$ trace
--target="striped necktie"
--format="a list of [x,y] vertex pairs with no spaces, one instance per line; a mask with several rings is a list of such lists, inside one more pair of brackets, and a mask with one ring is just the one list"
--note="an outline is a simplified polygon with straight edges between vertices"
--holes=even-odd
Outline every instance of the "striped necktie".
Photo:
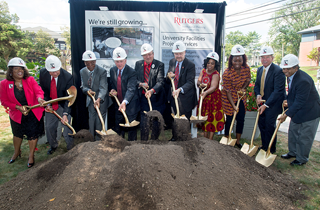
[[261,83],[260,88],[260,94],[262,98],[264,96],[264,92],[265,78],[265,74],[266,70],[267,69],[263,68],[262,77],[261,75],[261,80],[260,85]]
[[175,69],[175,73],[174,71],[175,75],[174,83],[175,85],[175,89],[179,88],[178,87],[179,75],[179,63],[178,61],[176,68]]

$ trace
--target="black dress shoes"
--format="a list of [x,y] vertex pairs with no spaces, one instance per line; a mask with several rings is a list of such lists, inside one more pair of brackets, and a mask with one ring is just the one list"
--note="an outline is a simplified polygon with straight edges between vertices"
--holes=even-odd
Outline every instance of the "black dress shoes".
[[241,149],[243,145],[241,143],[237,144],[237,143],[234,145]]
[[50,148],[47,152],[48,155],[50,155],[54,153],[56,149],[57,148]]
[[300,162],[296,160],[295,160],[291,162],[290,165],[295,166],[295,165],[300,166],[306,164],[301,162]]
[[168,141],[176,141],[173,137]]
[[287,159],[294,158],[297,156],[290,155],[288,152],[287,154],[281,155],[281,158]]

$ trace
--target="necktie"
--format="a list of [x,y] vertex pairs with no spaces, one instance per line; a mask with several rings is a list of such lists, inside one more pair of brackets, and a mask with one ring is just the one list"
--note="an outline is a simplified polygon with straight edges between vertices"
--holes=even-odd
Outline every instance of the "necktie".
[[[54,77],[52,77],[50,91],[50,95],[51,99],[56,99],[57,97],[57,91],[56,82]],[[54,102],[53,104],[52,102],[52,108],[55,110],[59,109],[58,108],[58,102]]]
[[[149,76],[150,73],[151,63],[149,64],[148,65],[145,61],[144,64],[144,82],[148,84]],[[142,94],[145,94],[145,92],[146,91],[142,90]]]
[[90,75],[88,82],[88,86],[91,88],[93,77],[93,70],[92,72],[91,70]]
[[265,96],[264,95],[264,91],[265,77],[265,73],[266,69],[264,67],[263,70],[261,78],[260,93],[261,97]]
[[179,88],[178,87],[179,75],[179,62],[178,62],[176,67],[175,70],[175,80],[174,78],[175,89]]
[[123,100],[122,94],[121,81],[121,70],[119,70],[119,73],[117,79],[117,92],[118,98],[120,102],[120,104]]
[[287,79],[288,91],[289,93],[289,91],[290,85],[289,87],[290,82],[290,78],[288,76]]

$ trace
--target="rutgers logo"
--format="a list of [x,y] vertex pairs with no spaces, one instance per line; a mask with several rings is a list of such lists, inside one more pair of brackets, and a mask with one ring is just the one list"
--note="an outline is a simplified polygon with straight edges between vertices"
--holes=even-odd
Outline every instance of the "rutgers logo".
[[19,60],[19,64],[22,65],[23,65],[23,61],[21,60]]
[[91,59],[92,58],[91,54],[88,54],[88,57]]
[[284,66],[287,66],[288,64],[288,60],[284,60]]
[[147,51],[146,47],[143,48],[144,52]]
[[179,45],[176,45],[176,50],[179,50]]
[[51,69],[54,69],[55,67],[54,63],[50,63]]
[[214,58],[214,55],[210,56],[213,58]]
[[117,54],[117,58],[120,58],[120,56],[121,58],[120,53],[115,53]]
[[236,48],[238,54],[239,52],[240,54],[240,48]]
[[267,49],[264,49],[263,52],[264,54],[267,53]]

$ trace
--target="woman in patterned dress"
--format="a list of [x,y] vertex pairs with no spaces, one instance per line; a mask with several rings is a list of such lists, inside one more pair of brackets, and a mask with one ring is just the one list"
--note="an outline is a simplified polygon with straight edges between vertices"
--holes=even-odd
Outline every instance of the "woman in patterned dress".
[[218,71],[220,66],[218,62],[219,58],[218,53],[212,52],[207,55],[207,57],[204,61],[204,69],[200,73],[197,83],[198,87],[204,88],[207,83],[207,89],[201,94],[203,98],[202,110],[201,111],[201,116],[208,116],[207,120],[202,127],[202,130],[205,132],[204,135],[206,138],[213,139],[214,133],[223,130],[224,126],[224,116],[221,101],[221,92],[219,88],[220,75]]
[[[222,103],[223,110],[226,115],[225,132],[225,136],[228,137],[231,123],[233,117],[234,111],[238,112],[236,116],[236,140],[237,138],[236,146],[240,148],[243,146],[239,141],[241,137],[243,131],[245,114],[246,100],[246,89],[250,82],[251,78],[250,69],[246,62],[247,62],[247,58],[244,51],[243,47],[240,45],[236,45],[232,48],[228,63],[228,67],[223,74],[222,78],[223,78]],[[237,95],[237,91],[241,91],[244,95],[239,105],[239,109],[236,107],[238,99]]]

